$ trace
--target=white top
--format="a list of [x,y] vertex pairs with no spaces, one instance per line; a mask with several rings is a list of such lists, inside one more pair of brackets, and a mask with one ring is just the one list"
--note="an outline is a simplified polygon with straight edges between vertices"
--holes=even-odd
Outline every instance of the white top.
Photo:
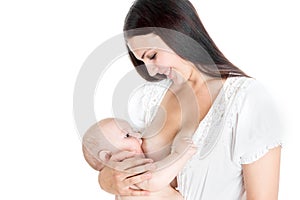
[[[282,131],[278,114],[271,98],[261,84],[257,81],[251,78],[241,77],[233,77],[226,80],[221,90],[207,114],[200,124],[193,136],[193,141],[198,147],[197,153],[191,158],[177,177],[178,181],[178,189],[186,200],[237,200],[242,199],[245,195],[243,184],[242,169],[242,164],[248,164],[257,160],[267,153],[269,149],[281,145],[281,133]],[[140,129],[146,127],[151,121],[157,107],[160,103],[171,82],[166,80],[159,83],[152,83],[146,84],[135,92],[129,102],[129,112],[132,122]]]

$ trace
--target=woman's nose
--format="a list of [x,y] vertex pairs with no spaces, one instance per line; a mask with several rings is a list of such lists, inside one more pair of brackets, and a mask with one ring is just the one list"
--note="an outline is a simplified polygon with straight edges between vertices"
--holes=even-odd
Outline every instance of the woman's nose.
[[152,63],[147,63],[145,64],[148,72],[150,76],[154,76],[159,72],[159,68],[157,66]]

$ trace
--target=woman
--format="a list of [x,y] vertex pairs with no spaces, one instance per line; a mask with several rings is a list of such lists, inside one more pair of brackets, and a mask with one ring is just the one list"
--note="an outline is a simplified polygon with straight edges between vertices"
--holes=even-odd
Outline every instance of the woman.
[[[164,95],[160,105],[166,110],[167,116],[164,123],[157,134],[144,138],[143,149],[148,156],[154,160],[160,160],[169,153],[171,144],[177,133],[182,127],[190,126],[194,130],[191,136],[194,142],[198,147],[198,151],[179,174],[173,184],[185,198],[190,200],[201,199],[226,199],[230,200],[246,198],[255,200],[262,199],[277,199],[278,194],[280,159],[281,146],[279,121],[271,100],[264,89],[258,82],[251,78],[225,58],[209,36],[190,2],[186,0],[136,0],[132,6],[125,20],[124,30],[129,54],[132,62],[140,75],[148,81],[171,80],[171,85],[166,81],[160,82],[170,88],[167,92],[157,92]],[[118,166],[119,171],[106,167],[99,173],[99,182],[101,187],[109,193],[124,195],[146,195],[148,191],[133,190],[135,184],[151,179],[151,173],[147,171],[151,166],[143,159],[131,158],[132,154],[123,152],[112,156],[111,163]],[[184,94],[190,88],[193,94],[190,98],[196,102],[196,107],[180,109],[180,94]],[[193,114],[195,121],[184,120],[186,113]],[[152,121],[153,125],[161,120],[156,114]],[[139,110],[146,112],[148,108],[140,106]],[[148,95],[151,101],[159,99]],[[152,95],[154,90],[154,85],[150,90]]]

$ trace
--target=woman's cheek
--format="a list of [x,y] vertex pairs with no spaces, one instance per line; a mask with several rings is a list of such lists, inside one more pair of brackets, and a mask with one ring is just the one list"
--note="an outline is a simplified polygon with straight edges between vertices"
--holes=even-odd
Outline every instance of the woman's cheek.
[[173,60],[173,58],[168,54],[170,53],[161,52],[163,53],[158,54],[157,59],[157,63],[162,67],[168,67],[172,66],[170,64]]

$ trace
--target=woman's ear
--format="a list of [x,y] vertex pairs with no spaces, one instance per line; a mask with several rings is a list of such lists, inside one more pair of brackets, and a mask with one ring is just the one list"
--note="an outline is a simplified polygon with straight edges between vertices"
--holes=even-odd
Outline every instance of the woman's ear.
[[101,150],[103,151],[99,151],[98,156],[100,160],[104,162],[108,161],[111,157],[111,152],[106,150]]

